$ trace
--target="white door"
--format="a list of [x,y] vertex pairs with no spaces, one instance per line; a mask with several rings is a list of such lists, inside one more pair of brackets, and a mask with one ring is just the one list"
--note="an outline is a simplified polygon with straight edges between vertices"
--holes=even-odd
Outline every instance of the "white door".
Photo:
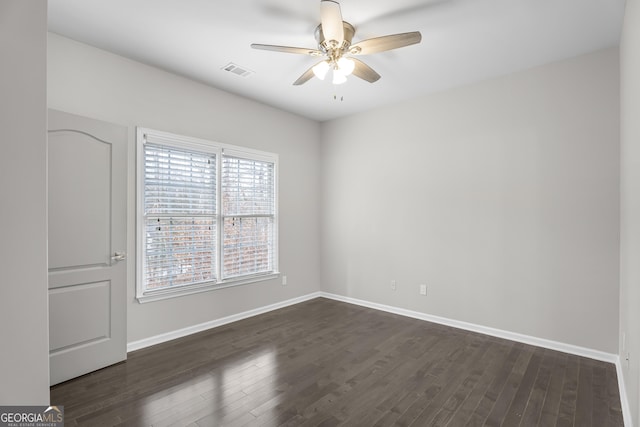
[[48,228],[50,384],[56,384],[126,359],[126,223],[126,158],[127,128],[117,125],[49,109],[48,156]]

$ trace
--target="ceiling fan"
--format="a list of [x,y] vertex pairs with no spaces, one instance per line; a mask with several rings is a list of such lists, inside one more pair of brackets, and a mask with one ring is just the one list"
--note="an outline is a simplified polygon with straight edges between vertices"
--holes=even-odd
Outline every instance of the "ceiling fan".
[[321,22],[315,30],[315,37],[318,43],[318,49],[259,44],[251,44],[251,48],[280,52],[306,55],[325,58],[302,74],[293,84],[302,85],[311,79],[314,75],[323,81],[329,71],[333,71],[332,81],[335,85],[345,83],[348,75],[352,74],[371,83],[376,82],[381,77],[377,72],[354,56],[372,54],[420,43],[421,39],[421,33],[417,31],[383,36],[364,40],[352,45],[352,40],[356,30],[350,23],[343,21],[339,3],[332,0],[321,0],[320,5],[320,12]]

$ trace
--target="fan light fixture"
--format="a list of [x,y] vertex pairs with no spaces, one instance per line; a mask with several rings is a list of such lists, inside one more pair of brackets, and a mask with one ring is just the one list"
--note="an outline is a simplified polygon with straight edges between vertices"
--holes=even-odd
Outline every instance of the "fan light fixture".
[[312,69],[315,76],[321,80],[324,80],[329,70],[333,68],[333,73],[332,84],[342,84],[347,81],[346,77],[351,74],[352,74],[355,67],[354,61],[348,58],[342,57],[335,61],[323,61],[315,65]]

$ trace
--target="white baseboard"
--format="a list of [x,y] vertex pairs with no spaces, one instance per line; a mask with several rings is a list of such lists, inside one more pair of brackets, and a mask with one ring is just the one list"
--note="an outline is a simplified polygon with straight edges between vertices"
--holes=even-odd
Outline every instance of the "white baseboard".
[[240,313],[173,331],[154,336],[136,341],[127,343],[127,352],[130,352],[186,336],[220,326],[272,311],[320,297],[320,291],[306,295]]
[[618,356],[615,364],[616,366],[621,404],[625,427],[633,427],[633,421],[629,404],[628,397],[626,393],[626,389],[624,377],[622,370],[621,361],[619,356]]

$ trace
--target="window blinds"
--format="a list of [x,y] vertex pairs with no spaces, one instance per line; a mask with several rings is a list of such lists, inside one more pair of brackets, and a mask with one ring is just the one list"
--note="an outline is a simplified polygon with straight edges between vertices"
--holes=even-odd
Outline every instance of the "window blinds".
[[215,154],[175,148],[170,146],[146,143],[144,147],[144,206],[145,258],[143,275],[147,290],[152,290],[216,280],[216,252],[217,242],[216,197],[216,158]]
[[274,272],[275,232],[275,163],[232,156],[222,156],[221,180],[223,215],[222,276],[228,278],[242,275]]

